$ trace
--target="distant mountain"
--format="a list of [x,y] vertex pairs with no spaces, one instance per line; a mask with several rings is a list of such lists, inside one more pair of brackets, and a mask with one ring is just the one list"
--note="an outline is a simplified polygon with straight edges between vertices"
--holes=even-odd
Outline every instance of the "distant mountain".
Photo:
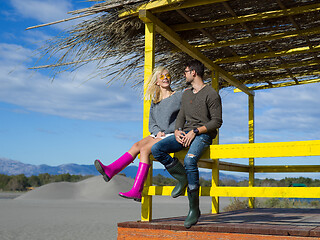
[[[37,175],[47,173],[51,175],[55,175],[64,174],[68,173],[72,175],[99,175],[99,174],[93,165],[64,164],[59,166],[39,165],[25,164],[21,162],[9,159],[4,158],[0,158],[0,174],[11,175],[16,175],[23,174],[28,177],[33,175]],[[120,173],[124,174],[128,177],[134,178],[137,172],[138,166],[129,166]],[[246,178],[229,174],[225,174],[220,172],[220,180],[232,179],[236,181],[240,181]],[[165,177],[172,177],[165,169],[153,169],[153,177],[159,174]],[[212,175],[211,172],[206,172],[200,171],[200,176],[206,180],[210,180]]]
[[0,158],[0,174],[13,175],[23,174],[27,176],[38,175],[44,173],[48,173],[52,175],[56,175],[68,173],[74,175],[98,175],[94,165],[87,165],[69,164],[65,164],[57,166],[41,165],[23,164],[25,163],[4,158]]

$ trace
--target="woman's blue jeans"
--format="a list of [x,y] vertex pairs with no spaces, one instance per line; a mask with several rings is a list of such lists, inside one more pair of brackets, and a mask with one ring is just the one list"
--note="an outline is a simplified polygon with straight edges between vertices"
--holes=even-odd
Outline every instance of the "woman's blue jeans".
[[[205,149],[209,147],[212,142],[212,138],[207,134],[201,134],[197,136],[192,142],[186,155],[184,159],[184,163],[186,171],[188,182],[188,186],[190,190],[198,189],[199,185],[199,173],[197,163]],[[167,137],[153,145],[151,150],[153,157],[165,166],[167,166],[173,162],[173,158],[168,154],[171,153],[178,152],[184,148],[183,145],[176,141],[175,136],[171,135],[172,136]]]

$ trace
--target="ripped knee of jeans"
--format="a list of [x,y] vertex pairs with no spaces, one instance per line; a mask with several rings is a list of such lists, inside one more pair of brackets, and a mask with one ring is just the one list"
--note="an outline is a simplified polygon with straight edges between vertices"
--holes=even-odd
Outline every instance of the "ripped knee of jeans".
[[196,155],[188,153],[187,156],[188,157],[192,158],[196,157]]

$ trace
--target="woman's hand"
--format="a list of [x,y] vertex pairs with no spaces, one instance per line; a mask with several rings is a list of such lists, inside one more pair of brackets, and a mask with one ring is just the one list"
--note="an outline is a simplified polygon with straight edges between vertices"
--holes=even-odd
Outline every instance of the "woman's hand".
[[163,132],[158,132],[158,135],[157,133],[156,138],[160,138],[165,136],[165,133]]
[[185,133],[184,132],[179,130],[175,130],[175,134],[174,132],[176,140],[176,141],[183,145],[184,141],[183,141]]

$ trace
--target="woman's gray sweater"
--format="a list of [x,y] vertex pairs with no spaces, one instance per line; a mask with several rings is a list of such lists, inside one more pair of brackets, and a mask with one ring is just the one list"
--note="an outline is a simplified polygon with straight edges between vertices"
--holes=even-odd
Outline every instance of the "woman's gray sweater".
[[165,133],[166,134],[173,133],[175,129],[175,124],[176,118],[179,112],[182,94],[182,92],[175,92],[174,94],[169,97],[164,99],[158,103],[154,104],[153,102],[151,103],[149,119],[149,130],[151,134],[156,135],[160,131]]

